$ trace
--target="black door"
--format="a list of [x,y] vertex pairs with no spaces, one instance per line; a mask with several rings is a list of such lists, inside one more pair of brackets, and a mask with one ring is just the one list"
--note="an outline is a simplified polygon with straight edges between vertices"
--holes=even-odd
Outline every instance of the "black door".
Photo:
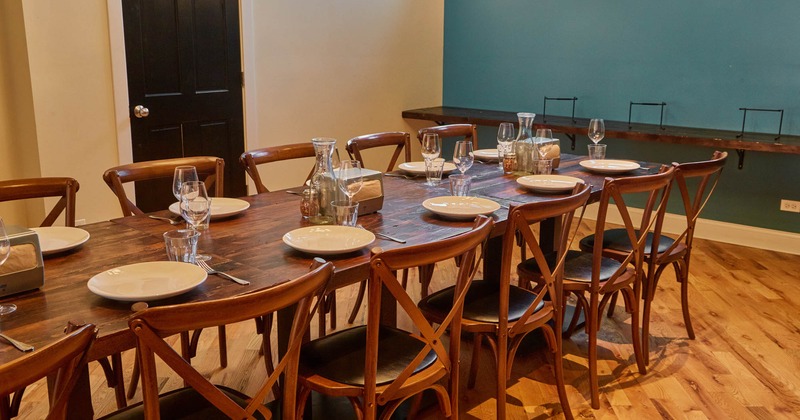
[[[237,160],[244,148],[241,63],[238,0],[122,0],[134,162],[177,157],[204,155],[222,157],[225,161],[225,196],[246,196],[245,175]],[[170,179],[162,182],[136,183],[136,205],[145,211],[165,209],[174,199],[171,193]],[[138,107],[148,109],[145,113],[135,111]]]

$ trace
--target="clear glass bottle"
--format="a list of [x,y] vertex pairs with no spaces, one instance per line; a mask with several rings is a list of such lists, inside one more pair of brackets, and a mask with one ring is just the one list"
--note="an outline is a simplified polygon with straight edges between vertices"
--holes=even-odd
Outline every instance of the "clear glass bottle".
[[513,145],[516,156],[516,171],[524,174],[535,173],[534,155],[535,147],[533,140],[532,126],[536,115],[535,113],[522,113],[517,113],[519,124],[519,128],[518,135]]
[[314,224],[329,224],[333,223],[331,203],[335,198],[336,190],[335,177],[332,166],[332,160],[333,154],[336,149],[336,140],[332,138],[313,138],[312,143],[315,149],[316,161],[314,172],[312,176],[310,185],[312,196],[316,196],[318,201],[314,214],[309,215],[309,221]]

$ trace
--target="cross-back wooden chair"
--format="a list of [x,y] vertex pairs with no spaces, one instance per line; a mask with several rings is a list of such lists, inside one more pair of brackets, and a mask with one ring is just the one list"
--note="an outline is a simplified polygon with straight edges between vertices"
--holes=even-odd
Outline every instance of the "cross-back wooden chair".
[[51,226],[63,212],[65,226],[74,227],[76,216],[76,195],[80,187],[77,180],[67,177],[46,177],[42,178],[21,179],[0,181],[0,202],[37,198],[54,197],[61,197],[42,222],[40,226]]
[[[631,337],[638,370],[642,375],[646,372],[639,331],[639,302],[642,287],[645,241],[651,228],[661,226],[666,208],[670,185],[674,172],[674,167],[663,166],[658,174],[621,178],[606,178],[600,197],[594,236],[600,239],[590,252],[574,250],[567,252],[563,285],[565,294],[574,294],[585,316],[588,339],[589,373],[592,408],[599,408],[599,391],[597,367],[597,336],[602,319],[601,314],[612,296],[619,292],[623,295],[627,312],[631,314]],[[621,262],[604,256],[602,252],[602,240],[610,208],[620,213],[626,234],[633,246]],[[540,275],[534,259],[528,259],[518,265],[518,273],[521,284],[539,281]],[[625,201],[643,194],[647,197],[640,218],[633,216]],[[577,308],[570,324],[568,334],[577,324],[579,312]],[[653,241],[659,240],[657,232]]]
[[213,191],[215,197],[224,197],[224,167],[225,163],[222,158],[206,156],[196,156],[139,162],[117,166],[109,169],[103,174],[103,179],[118,199],[124,216],[140,215],[145,213],[128,198],[123,185],[128,182],[143,181],[157,179],[172,179],[176,166],[194,166],[200,179],[204,180],[209,193],[212,193],[211,186],[215,187]]
[[[314,311],[333,271],[333,263],[316,260],[310,272],[292,280],[247,294],[216,300],[151,308],[136,313],[129,322],[130,329],[135,333],[142,373],[143,403],[113,413],[105,418],[145,418],[149,419],[170,418],[269,418],[273,416],[286,419],[294,419],[297,376],[297,366],[300,348]],[[256,394],[251,397],[230,388],[212,384],[162,338],[183,331],[223,325],[260,317],[296,304],[287,352],[263,383]],[[156,356],[185,381],[186,387],[159,395],[159,380],[156,370]],[[278,407],[266,407],[263,402],[282,374],[283,378],[282,398]]]
[[477,126],[474,124],[451,124],[447,125],[443,125],[423,128],[418,131],[417,137],[421,144],[424,133],[437,133],[441,139],[450,138],[455,138],[455,140],[460,140],[471,141],[473,146],[473,150],[478,150]]
[[411,161],[410,138],[409,133],[401,132],[384,132],[380,133],[370,134],[355,137],[349,140],[346,145],[346,149],[350,158],[361,162],[362,167],[367,167],[361,152],[365,150],[380,147],[395,146],[394,150],[386,171],[387,172],[394,170],[401,153],[404,153],[405,162]]
[[[539,329],[543,331],[554,359],[553,364],[558,393],[564,415],[568,418],[572,418],[564,385],[562,362],[562,340],[560,331],[554,332],[552,324],[563,325],[563,306],[553,302],[562,302],[562,280],[566,249],[568,248],[572,221],[575,210],[586,204],[592,188],[580,183],[570,196],[511,207],[504,235],[500,277],[499,281],[489,280],[477,280],[472,283],[465,299],[462,326],[463,331],[473,333],[473,355],[467,388],[474,388],[479,365],[483,339],[489,340],[495,358],[497,394],[497,419],[506,418],[506,385],[511,376],[511,369],[517,349],[522,340],[529,332]],[[533,291],[511,284],[511,268],[517,233],[521,236],[534,257],[542,279],[537,290]],[[419,307],[427,318],[437,323],[442,321],[452,305],[456,291],[455,287],[451,286],[434,293],[419,302]],[[559,230],[557,257],[546,259],[531,227],[551,218],[558,219]]]
[[[306,142],[304,143],[298,143],[267,147],[245,152],[240,156],[239,161],[256,186],[257,193],[261,193],[270,192],[264,184],[257,167],[259,165],[286,160],[290,160],[316,156],[312,142]],[[306,180],[310,179],[315,166],[311,164],[311,170]]]
[[13,361],[0,366],[0,418],[7,419],[17,415],[21,398],[21,390],[41,379],[49,375],[55,374],[55,382],[51,392],[50,410],[47,419],[68,419],[68,403],[69,397],[76,384],[82,368],[86,365],[88,352],[97,334],[97,330],[94,325],[88,324],[70,332],[66,336],[51,344]]
[[[368,317],[366,325],[343,330],[304,345],[301,353],[298,406],[301,412],[305,402],[312,390],[327,395],[349,398],[358,418],[376,419],[378,406],[384,407],[380,418],[389,418],[402,402],[429,389],[434,391],[445,416],[458,415],[458,387],[461,316],[464,298],[480,262],[477,252],[492,230],[493,220],[482,216],[477,218],[472,230],[454,237],[430,243],[387,250],[376,248],[372,250],[368,291]],[[424,264],[433,264],[456,257],[462,257],[455,281],[458,293],[452,309],[437,328],[427,321],[396,276],[396,272]],[[407,314],[413,324],[414,333],[381,323],[381,314],[396,314],[394,305],[383,307],[385,301],[396,300],[400,312]],[[448,327],[454,340],[450,340],[448,349],[442,339]],[[448,385],[441,385],[442,378]]]
[[[677,280],[681,285],[681,304],[685,326],[690,340],[695,338],[689,312],[688,297],[688,277],[692,246],[697,219],[713,193],[719,180],[727,158],[727,152],[714,151],[711,160],[679,164],[674,162],[675,172],[672,188],[674,194],[676,187],[682,201],[686,225],[677,238],[660,234],[656,254],[651,251],[654,232],[649,233],[645,247],[644,258],[647,268],[644,280],[643,295],[644,300],[642,326],[643,349],[645,362],[649,364],[649,326],[651,306],[659,280],[664,269],[671,265],[675,271]],[[624,229],[609,229],[603,235],[603,249],[604,255],[621,261],[630,248],[630,243],[626,236]],[[594,247],[594,236],[589,236],[580,241],[581,249],[587,250]],[[612,300],[609,315],[614,306]],[[661,227],[657,225],[656,230],[660,232]]]

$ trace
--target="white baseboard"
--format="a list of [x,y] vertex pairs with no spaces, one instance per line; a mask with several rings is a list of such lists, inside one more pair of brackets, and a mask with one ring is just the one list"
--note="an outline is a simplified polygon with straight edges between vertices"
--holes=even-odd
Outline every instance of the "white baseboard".
[[[700,218],[697,223],[695,237],[715,241],[792,254],[800,255],[800,234],[724,222]],[[663,232],[671,234],[680,234],[685,226],[685,216],[668,213],[665,217]],[[587,209],[585,218],[596,221],[597,205],[590,205]],[[621,224],[622,220],[618,213],[614,212],[609,208],[608,220],[612,223]],[[639,216],[642,212],[638,209],[631,209],[632,216]]]

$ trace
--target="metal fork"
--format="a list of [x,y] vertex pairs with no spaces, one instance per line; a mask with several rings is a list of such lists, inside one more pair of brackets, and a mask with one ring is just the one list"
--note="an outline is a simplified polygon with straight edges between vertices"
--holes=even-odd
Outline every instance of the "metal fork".
[[158,220],[166,221],[172,225],[177,225],[183,223],[183,218],[179,216],[178,216],[174,218],[168,217],[164,217],[152,215],[148,215],[148,217],[153,219]]
[[249,285],[250,282],[217,270],[209,266],[206,262],[201,260],[197,260],[196,263],[199,267],[203,268],[208,274],[215,274],[235,282],[241,285]]
[[23,352],[29,352],[34,350],[34,347],[22,342],[13,339],[4,334],[0,333],[0,338],[1,338],[7,341],[12,345],[19,350]]

